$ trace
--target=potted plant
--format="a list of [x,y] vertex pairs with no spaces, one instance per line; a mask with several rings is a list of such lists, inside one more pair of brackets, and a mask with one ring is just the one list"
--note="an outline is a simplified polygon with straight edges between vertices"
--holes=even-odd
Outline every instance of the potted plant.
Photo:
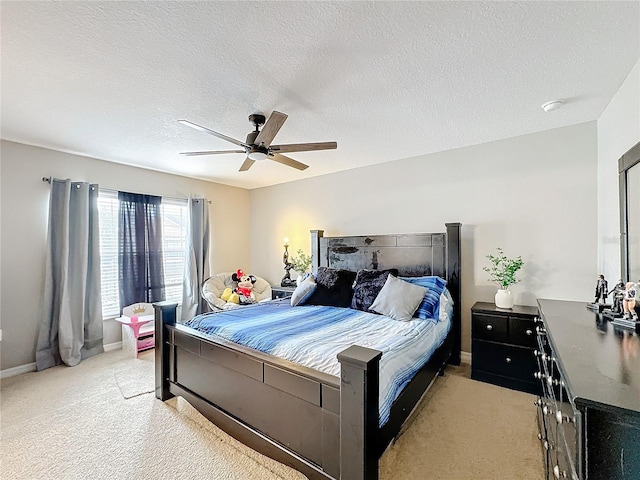
[[499,308],[512,308],[514,303],[509,287],[519,282],[515,277],[516,273],[523,265],[523,261],[520,256],[513,258],[508,258],[504,253],[501,247],[497,247],[497,255],[486,255],[492,265],[483,268],[490,276],[490,281],[496,284],[499,288],[495,296],[495,305]]
[[290,263],[295,271],[298,272],[297,282],[298,284],[307,276],[303,274],[305,274],[311,265],[312,261],[312,256],[307,256],[302,249],[297,249],[297,256],[292,256],[290,259]]

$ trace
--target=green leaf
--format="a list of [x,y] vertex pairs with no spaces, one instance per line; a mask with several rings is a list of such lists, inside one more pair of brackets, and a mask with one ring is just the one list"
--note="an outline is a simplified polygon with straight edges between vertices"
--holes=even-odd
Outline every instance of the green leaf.
[[483,270],[488,273],[491,281],[503,289],[508,289],[509,286],[520,282],[516,278],[517,271],[521,269],[524,263],[520,256],[512,259],[508,258],[504,253],[501,247],[497,247],[497,255],[488,254],[485,258],[489,259],[491,265],[488,267],[483,267]]

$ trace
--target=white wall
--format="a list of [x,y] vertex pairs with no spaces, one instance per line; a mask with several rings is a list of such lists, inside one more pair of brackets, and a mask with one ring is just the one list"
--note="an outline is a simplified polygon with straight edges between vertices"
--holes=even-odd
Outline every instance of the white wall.
[[620,238],[620,217],[618,184],[618,159],[633,146],[640,141],[640,59],[629,74],[597,122],[598,157],[598,270],[608,279],[611,289],[621,275]]
[[[242,266],[249,271],[249,194],[247,190],[142,169],[10,142],[1,141],[1,203],[3,207],[0,225],[1,229],[1,324],[3,334],[0,353],[0,369],[6,369],[34,362],[38,328],[41,315],[48,213],[49,185],[41,181],[42,177],[70,178],[74,180],[94,182],[106,188],[184,198],[191,194],[201,195],[211,200],[210,213],[212,236],[212,271],[232,271]],[[105,344],[120,341],[120,328],[116,321],[105,321]]]
[[517,304],[535,305],[537,297],[588,301],[592,299],[596,276],[597,201],[596,188],[596,122],[582,124],[439,153],[352,170],[251,191],[251,262],[254,272],[277,285],[284,273],[282,262],[282,237],[289,237],[292,251],[302,248],[310,254],[309,229],[324,229],[326,236],[444,231],[444,222],[460,221],[463,225],[462,266],[463,300],[463,350],[470,351],[470,307],[477,301],[493,301],[494,289],[482,267],[489,264],[485,257],[500,245],[509,256],[521,255],[526,263],[518,276],[523,282],[512,288]]

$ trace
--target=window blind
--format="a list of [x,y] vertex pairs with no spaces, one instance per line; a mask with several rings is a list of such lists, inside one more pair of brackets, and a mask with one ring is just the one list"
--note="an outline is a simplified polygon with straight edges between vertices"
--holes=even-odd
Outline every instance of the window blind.
[[[118,192],[113,190],[100,189],[98,199],[100,246],[102,310],[103,319],[119,317],[118,259],[118,240],[119,236],[118,225]],[[182,299],[182,288],[185,264],[188,226],[188,204],[186,199],[171,199],[163,197],[161,210],[162,220],[163,263],[166,300],[180,303]]]

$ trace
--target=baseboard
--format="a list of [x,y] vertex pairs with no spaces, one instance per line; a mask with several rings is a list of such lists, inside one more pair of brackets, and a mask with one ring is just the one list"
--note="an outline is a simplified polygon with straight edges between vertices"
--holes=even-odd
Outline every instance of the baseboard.
[[462,363],[469,365],[471,364],[471,353],[469,352],[460,351],[461,364]]
[[[23,365],[2,370],[0,370],[0,379],[2,379],[22,374],[31,372],[36,371],[36,362]],[[105,345],[103,347],[105,352],[107,352],[122,349],[122,341]]]
[[0,379],[2,379],[22,374],[31,372],[36,371],[36,363],[35,362],[27,364],[2,370],[0,370]]
[[122,342],[120,341],[121,342],[117,342],[105,345],[103,347],[105,352],[110,352],[110,351],[122,349]]

